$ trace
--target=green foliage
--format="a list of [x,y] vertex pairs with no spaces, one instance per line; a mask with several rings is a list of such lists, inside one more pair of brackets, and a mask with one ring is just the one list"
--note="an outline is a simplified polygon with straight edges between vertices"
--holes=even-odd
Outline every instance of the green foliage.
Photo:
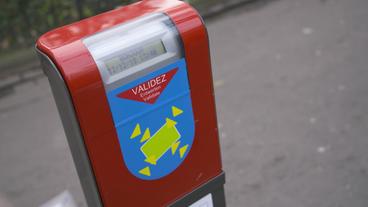
[[43,33],[53,28],[61,26],[83,18],[103,12],[114,8],[117,6],[134,2],[134,0],[0,0],[0,51],[4,52],[13,49],[25,48],[33,45],[37,37]]
[[[37,38],[42,34],[51,29],[94,15],[110,10],[118,6],[129,4],[138,1],[136,0],[0,0],[0,56],[6,54],[10,51],[13,52],[18,52],[16,50],[33,46]],[[184,0],[193,5],[201,11],[210,6],[222,2],[226,2],[226,0]]]

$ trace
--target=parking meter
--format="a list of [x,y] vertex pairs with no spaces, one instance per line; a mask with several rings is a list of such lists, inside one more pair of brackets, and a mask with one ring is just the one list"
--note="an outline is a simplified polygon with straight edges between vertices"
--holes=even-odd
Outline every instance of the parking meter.
[[219,207],[226,206],[223,187],[225,181],[222,169],[214,97],[207,32],[201,18],[193,8],[184,2],[173,0],[149,0],[123,7],[55,29],[41,36],[36,45],[45,73],[49,80],[87,202],[89,206],[196,206]]

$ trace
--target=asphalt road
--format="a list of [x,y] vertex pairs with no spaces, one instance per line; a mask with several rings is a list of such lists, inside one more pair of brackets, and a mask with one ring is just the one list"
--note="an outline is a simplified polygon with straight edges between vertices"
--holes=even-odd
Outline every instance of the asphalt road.
[[[368,207],[368,15],[368,0],[273,0],[240,7],[208,20],[208,28],[211,41],[211,46],[224,168],[227,174],[226,194],[228,206],[267,207]],[[42,77],[17,86],[6,93],[2,90],[0,104],[0,206],[37,206],[65,190],[70,190],[80,207],[85,205],[66,140],[46,78]]]

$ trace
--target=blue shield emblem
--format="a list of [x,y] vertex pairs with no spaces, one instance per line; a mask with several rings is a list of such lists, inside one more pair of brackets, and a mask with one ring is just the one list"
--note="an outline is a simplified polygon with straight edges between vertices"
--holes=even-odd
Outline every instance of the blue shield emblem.
[[176,62],[109,92],[107,95],[122,153],[125,164],[131,173],[138,178],[146,180],[153,180],[161,178],[173,172],[183,161],[190,151],[194,137],[194,120],[187,71],[185,61],[186,60],[182,59]]

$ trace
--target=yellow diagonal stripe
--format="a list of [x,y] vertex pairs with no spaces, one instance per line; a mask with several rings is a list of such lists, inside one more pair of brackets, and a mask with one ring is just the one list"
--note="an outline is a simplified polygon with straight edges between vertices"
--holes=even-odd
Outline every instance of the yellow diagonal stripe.
[[149,128],[147,128],[144,133],[140,141],[141,143],[149,139],[151,135],[150,136],[150,132]]
[[184,155],[187,150],[188,146],[189,145],[186,145],[184,146],[179,149],[180,157],[181,158],[183,158]]
[[174,126],[178,123],[168,118],[166,118],[166,121],[162,127],[156,131],[156,133],[142,145],[141,150],[144,155],[149,162],[154,156],[156,162],[157,161],[167,152],[165,151],[167,151],[171,149],[174,143],[175,143],[179,140],[181,136],[176,127]]
[[135,138],[141,134],[141,131],[140,126],[141,125],[137,124],[133,132],[130,137],[131,139]]
[[172,106],[172,113],[174,117],[175,117],[183,113],[184,112],[180,109],[174,106]]
[[178,123],[168,118],[166,118],[166,126],[170,128],[174,127],[174,126]]
[[150,168],[148,167],[146,167],[142,169],[138,172],[141,174],[147,176],[151,176]]
[[146,157],[145,162],[146,162],[150,164],[155,165],[157,164],[157,161],[155,156],[151,156],[147,158]]

